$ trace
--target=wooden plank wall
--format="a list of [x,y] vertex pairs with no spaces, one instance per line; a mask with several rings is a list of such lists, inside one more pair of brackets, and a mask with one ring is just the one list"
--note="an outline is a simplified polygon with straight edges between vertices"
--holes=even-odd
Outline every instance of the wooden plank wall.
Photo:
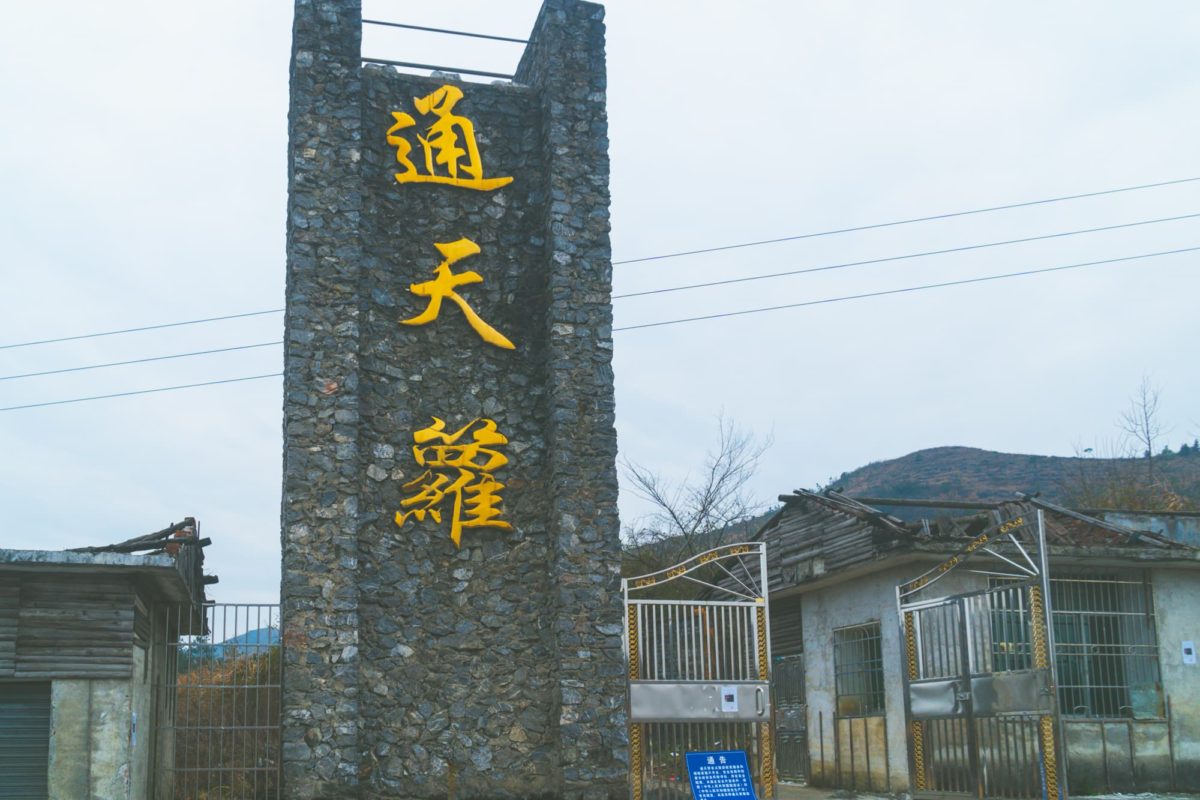
[[53,575],[7,575],[0,578],[0,675],[4,675],[5,654],[9,652],[10,676],[17,679],[128,678],[132,675],[135,614],[135,592],[128,579]]
[[15,661],[19,599],[19,588],[15,580],[0,579],[0,677],[12,677],[15,667]]

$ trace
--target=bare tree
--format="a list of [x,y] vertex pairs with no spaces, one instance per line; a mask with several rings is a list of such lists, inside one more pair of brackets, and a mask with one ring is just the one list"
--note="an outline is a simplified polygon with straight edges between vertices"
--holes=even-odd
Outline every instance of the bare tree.
[[719,435],[716,447],[709,451],[697,476],[675,483],[650,467],[623,459],[621,467],[628,484],[634,493],[651,504],[654,510],[625,530],[625,574],[638,574],[663,568],[717,545],[736,527],[764,511],[765,505],[754,500],[748,489],[762,456],[772,443],[772,436],[757,437],[722,414],[717,419]]
[[1178,511],[1195,507],[1194,490],[1184,485],[1182,493],[1173,486],[1164,469],[1158,468],[1156,451],[1162,438],[1168,431],[1161,422],[1159,408],[1160,390],[1144,375],[1126,410],[1120,414],[1116,425],[1124,433],[1123,441],[1109,441],[1084,449],[1076,446],[1075,472],[1061,486],[1065,502],[1077,508],[1098,508]]
[[1155,480],[1154,465],[1157,442],[1166,432],[1159,417],[1160,390],[1151,381],[1148,376],[1143,375],[1136,394],[1131,398],[1129,408],[1121,414],[1118,425],[1130,438],[1145,459],[1147,482],[1153,484]]
[[1187,497],[1179,493],[1160,475],[1152,480],[1141,470],[1138,457],[1128,449],[1110,441],[1087,448],[1075,447],[1076,460],[1071,474],[1065,478],[1060,488],[1065,503],[1073,508],[1092,509],[1165,510],[1170,511],[1188,510],[1194,504]]

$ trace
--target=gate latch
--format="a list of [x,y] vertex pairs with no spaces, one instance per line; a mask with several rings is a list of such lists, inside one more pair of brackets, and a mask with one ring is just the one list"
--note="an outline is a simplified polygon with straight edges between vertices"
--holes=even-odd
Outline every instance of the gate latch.
[[973,694],[969,691],[958,691],[955,693],[955,697],[958,702],[966,702],[970,700]]

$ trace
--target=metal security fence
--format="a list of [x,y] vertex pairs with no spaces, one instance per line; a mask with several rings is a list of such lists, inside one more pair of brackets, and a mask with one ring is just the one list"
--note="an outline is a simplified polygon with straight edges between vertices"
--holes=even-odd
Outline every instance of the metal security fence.
[[159,736],[166,737],[168,758],[158,768],[160,786],[157,796],[164,800],[279,800],[280,790],[281,665],[278,604],[209,604],[198,612],[190,606],[162,606],[153,613],[153,623],[161,629],[154,637],[155,646],[165,649],[167,667],[156,678],[160,725]]

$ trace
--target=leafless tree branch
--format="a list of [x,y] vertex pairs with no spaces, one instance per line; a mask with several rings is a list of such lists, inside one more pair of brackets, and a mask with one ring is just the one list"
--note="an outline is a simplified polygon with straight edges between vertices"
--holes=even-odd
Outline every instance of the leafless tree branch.
[[747,487],[756,472],[761,458],[774,441],[770,435],[760,437],[740,427],[722,413],[718,418],[718,439],[715,448],[709,451],[696,478],[689,476],[676,483],[645,465],[623,460],[621,466],[629,488],[654,509],[625,530],[627,572],[634,574],[663,568],[717,545],[730,528],[762,512],[766,506],[753,498]]

